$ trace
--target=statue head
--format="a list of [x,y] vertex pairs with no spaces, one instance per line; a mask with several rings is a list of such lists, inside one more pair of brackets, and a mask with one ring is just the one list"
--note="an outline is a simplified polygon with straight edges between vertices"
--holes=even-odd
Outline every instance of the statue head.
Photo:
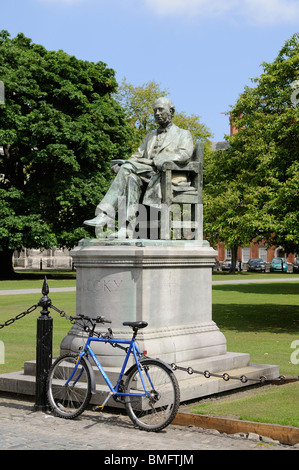
[[156,100],[153,107],[155,120],[159,127],[167,127],[167,125],[171,122],[175,112],[175,108],[171,100],[165,97],[161,97]]

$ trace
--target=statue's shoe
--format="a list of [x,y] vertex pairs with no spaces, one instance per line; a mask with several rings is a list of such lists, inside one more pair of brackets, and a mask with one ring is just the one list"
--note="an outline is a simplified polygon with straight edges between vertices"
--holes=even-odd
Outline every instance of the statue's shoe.
[[118,231],[114,233],[112,233],[107,237],[110,239],[125,239],[127,238],[132,239],[133,237],[133,231],[130,225],[130,223],[127,228],[125,227],[123,227]]
[[110,222],[111,222],[111,218],[106,214],[102,212],[94,218],[92,219],[86,220],[85,219],[84,224],[91,226],[100,226],[102,227],[106,225]]
[[127,237],[127,233],[126,228],[121,228],[120,230],[114,233],[112,233],[107,237],[110,239],[126,239]]

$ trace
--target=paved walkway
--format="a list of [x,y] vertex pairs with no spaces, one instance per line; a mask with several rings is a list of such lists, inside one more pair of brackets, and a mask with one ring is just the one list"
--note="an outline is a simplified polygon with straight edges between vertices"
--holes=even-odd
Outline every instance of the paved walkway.
[[[41,288],[37,289],[38,288],[29,288],[27,289],[22,289],[4,290],[0,290],[0,295],[9,295],[28,294],[41,294]],[[76,289],[75,285],[74,287],[50,288],[51,289],[49,289],[51,293],[56,292],[71,292],[76,290]]]
[[[244,435],[231,435],[221,434],[215,430],[206,430],[191,426],[187,427],[171,425],[159,433],[145,432],[135,428],[127,416],[119,412],[115,413],[105,412],[100,413],[87,410],[81,416],[74,420],[67,420],[54,417],[49,412],[34,411],[34,401],[27,399],[20,399],[0,393],[0,449],[5,450],[101,450],[99,463],[109,463],[107,459],[125,456],[138,457],[138,464],[154,463],[154,457],[158,454],[166,459],[164,463],[174,464],[185,463],[194,464],[199,462],[198,451],[203,450],[299,450],[299,446],[288,446],[254,435],[248,437]],[[180,455],[177,459],[186,459],[175,462],[174,460],[168,461],[167,451],[174,455]],[[132,460],[131,467],[136,466]],[[136,453],[140,449],[143,453]]]

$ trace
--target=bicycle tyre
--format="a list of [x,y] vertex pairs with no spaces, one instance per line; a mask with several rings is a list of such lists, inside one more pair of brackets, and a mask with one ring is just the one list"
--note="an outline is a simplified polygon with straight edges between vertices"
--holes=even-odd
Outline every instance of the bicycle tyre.
[[[178,410],[180,402],[180,389],[176,377],[170,368],[160,361],[148,359],[142,362],[142,375],[146,388],[150,393],[150,397],[133,397],[131,396],[125,397],[125,405],[127,413],[133,423],[143,430],[156,432],[161,430],[170,424],[173,420]],[[144,392],[144,391],[136,364],[129,373],[125,385],[125,393],[133,393]],[[153,389],[150,383],[148,377],[149,376],[154,387]]]
[[81,359],[76,372],[70,383],[66,386],[64,385],[70,376],[78,359],[78,355],[72,354],[66,354],[56,359],[49,372],[47,380],[47,395],[49,404],[55,416],[67,419],[72,419],[77,417],[85,410],[89,403],[91,395],[91,381],[89,369],[84,358]]

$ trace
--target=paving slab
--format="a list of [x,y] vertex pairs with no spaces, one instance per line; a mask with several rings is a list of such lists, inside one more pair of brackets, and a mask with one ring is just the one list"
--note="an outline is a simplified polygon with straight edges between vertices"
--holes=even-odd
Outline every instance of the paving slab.
[[0,450],[97,450],[97,463],[116,464],[118,459],[128,457],[138,459],[130,462],[132,467],[156,463],[159,456],[159,463],[193,464],[199,463],[199,450],[299,450],[297,446],[283,445],[278,442],[270,440],[263,440],[257,434],[247,435],[238,434],[230,435],[211,429],[207,430],[193,425],[188,426],[170,425],[162,431],[157,433],[145,432],[135,428],[127,416],[123,413],[106,411],[99,413],[87,410],[79,417],[74,420],[67,420],[55,417],[50,412],[34,411],[34,401],[27,398],[1,393],[0,398]]

